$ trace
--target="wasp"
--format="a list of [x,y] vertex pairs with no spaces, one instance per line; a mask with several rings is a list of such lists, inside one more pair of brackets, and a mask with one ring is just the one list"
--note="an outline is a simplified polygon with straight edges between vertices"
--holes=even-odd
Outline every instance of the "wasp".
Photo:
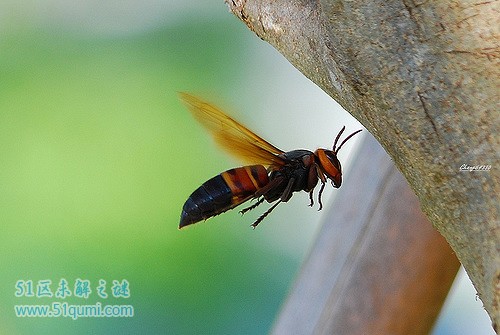
[[342,181],[341,165],[337,157],[338,152],[346,142],[361,130],[356,131],[348,136],[337,146],[338,141],[345,129],[345,125],[340,131],[334,141],[332,149],[318,149],[313,152],[303,149],[284,152],[271,144],[223,112],[215,106],[187,93],[179,93],[181,99],[196,119],[207,128],[217,143],[232,154],[254,164],[228,170],[210,179],[204,183],[190,195],[183,207],[180,220],[179,228],[205,220],[234,208],[243,203],[250,200],[257,200],[254,204],[240,211],[242,214],[257,207],[265,201],[274,204],[261,215],[251,226],[254,228],[282,202],[287,202],[292,196],[294,192],[304,191],[309,193],[310,202],[309,206],[313,206],[313,191],[320,180],[321,185],[318,195],[319,210],[322,209],[321,195],[328,180],[332,182],[333,188],[340,188]]

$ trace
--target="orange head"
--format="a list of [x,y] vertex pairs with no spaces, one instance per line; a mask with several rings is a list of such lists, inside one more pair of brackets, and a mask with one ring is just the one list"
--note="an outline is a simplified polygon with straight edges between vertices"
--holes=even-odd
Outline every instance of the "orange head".
[[341,143],[337,149],[336,146],[341,135],[345,129],[345,125],[339,133],[336,138],[334,142],[332,150],[324,149],[317,149],[314,153],[318,160],[318,164],[320,169],[328,178],[332,180],[333,187],[338,188],[341,186],[342,180],[342,173],[340,161],[338,160],[337,155],[343,144],[353,136],[361,131],[361,129],[351,134],[346,138]]

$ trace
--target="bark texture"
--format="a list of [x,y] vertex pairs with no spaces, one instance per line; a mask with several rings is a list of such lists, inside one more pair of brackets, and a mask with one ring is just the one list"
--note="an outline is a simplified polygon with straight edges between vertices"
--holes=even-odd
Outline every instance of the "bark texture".
[[[495,328],[500,321],[499,305],[500,301],[500,173],[499,103],[500,81],[500,1],[430,1],[402,0],[396,1],[286,0],[226,0],[232,12],[262,39],[270,43],[298,69],[336,100],[374,135],[394,161],[416,194],[425,214],[453,248],[474,284]],[[464,164],[468,166],[490,165],[490,171],[461,171]]]

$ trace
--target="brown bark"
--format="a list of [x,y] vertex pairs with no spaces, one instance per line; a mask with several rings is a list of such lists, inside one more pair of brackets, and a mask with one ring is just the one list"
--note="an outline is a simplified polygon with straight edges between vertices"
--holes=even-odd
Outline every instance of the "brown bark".
[[[231,10],[261,38],[271,44],[295,66],[336,100],[371,132],[392,158],[416,194],[426,215],[453,248],[474,284],[495,328],[500,320],[500,225],[499,221],[500,203],[498,196],[500,192],[500,153],[498,93],[500,86],[500,5],[498,1],[425,1],[403,0],[399,1],[283,0],[226,0]],[[464,166],[490,165],[490,171],[465,172],[459,169]]]

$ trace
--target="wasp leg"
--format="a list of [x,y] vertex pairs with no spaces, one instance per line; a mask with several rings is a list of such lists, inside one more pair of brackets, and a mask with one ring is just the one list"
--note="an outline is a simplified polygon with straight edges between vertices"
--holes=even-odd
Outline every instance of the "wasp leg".
[[[319,209],[317,210],[319,211],[321,210],[323,206],[322,205],[321,196],[326,184],[327,180],[324,174],[318,165],[316,165],[317,173],[317,174],[322,185],[318,194]],[[336,141],[335,139],[335,143],[337,142],[338,138],[341,135],[338,135]],[[340,134],[344,131],[342,130],[341,130]]]
[[293,178],[290,178],[287,185],[280,198],[282,200],[280,201],[286,202],[290,199],[293,194],[293,190],[292,189],[295,182],[295,178],[291,177]]
[[321,198],[322,193],[325,187],[325,183],[323,181],[318,195],[319,208],[318,210],[319,212],[322,208],[323,207],[322,203]]
[[280,176],[279,176],[269,182],[267,185],[256,191],[253,197],[256,198],[266,194],[267,193],[273,189],[277,187],[284,181],[284,177]]
[[254,230],[260,222],[269,214],[272,212],[281,201],[281,200],[282,199],[278,200],[276,204],[275,204],[271,207],[258,218],[251,226]]
[[322,174],[319,167],[317,163],[314,163],[314,159],[312,163],[313,165],[309,170],[307,183],[307,187],[305,191],[309,192],[309,196],[310,202],[309,207],[312,207],[314,204],[313,195],[313,191],[317,184],[319,179]]
[[265,199],[262,197],[254,204],[250,206],[239,211],[239,213],[243,215],[244,214],[248,211],[249,211],[255,208],[261,204],[262,204]]

